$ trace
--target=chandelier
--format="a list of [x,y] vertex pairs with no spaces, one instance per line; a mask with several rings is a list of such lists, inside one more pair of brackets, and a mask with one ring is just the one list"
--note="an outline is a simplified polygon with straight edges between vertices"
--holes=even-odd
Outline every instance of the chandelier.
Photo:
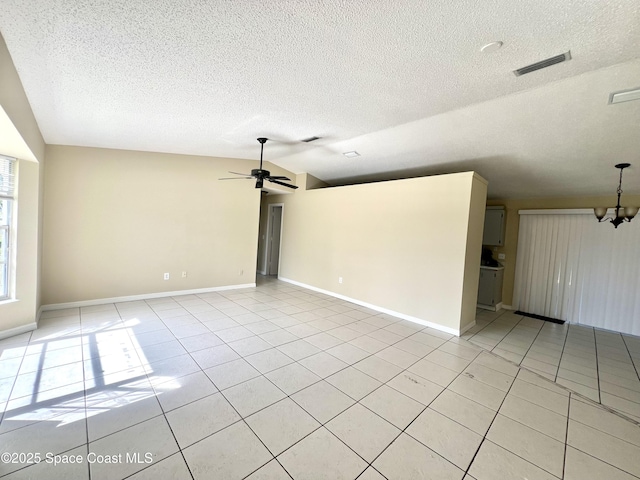
[[594,208],[594,212],[599,222],[609,220],[614,226],[616,228],[625,221],[631,221],[635,216],[638,213],[639,207],[621,207],[620,202],[621,195],[623,191],[621,187],[623,170],[631,165],[628,163],[621,163],[614,166],[620,170],[620,176],[619,185],[617,189],[617,204],[615,208],[615,217],[605,217],[608,209],[607,207],[598,207]]

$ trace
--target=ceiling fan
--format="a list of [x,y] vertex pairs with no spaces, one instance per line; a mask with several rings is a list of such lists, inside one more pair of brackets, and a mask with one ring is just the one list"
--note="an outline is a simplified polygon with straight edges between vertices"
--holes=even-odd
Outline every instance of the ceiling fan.
[[257,140],[261,145],[260,164],[258,169],[252,169],[250,174],[239,173],[230,171],[229,173],[241,176],[237,177],[220,178],[219,180],[244,179],[249,179],[256,178],[256,184],[255,188],[262,188],[263,186],[264,180],[294,189],[298,188],[297,186],[283,182],[282,180],[291,181],[288,177],[282,176],[271,176],[269,170],[262,170],[263,160],[263,153],[264,145],[268,139],[266,138],[258,138]]

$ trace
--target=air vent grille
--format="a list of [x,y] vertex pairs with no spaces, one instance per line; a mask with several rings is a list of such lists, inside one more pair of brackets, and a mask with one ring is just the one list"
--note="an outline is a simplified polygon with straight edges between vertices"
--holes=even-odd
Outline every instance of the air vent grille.
[[566,51],[568,52],[541,61],[518,69],[513,71],[516,76],[520,76],[526,74],[560,63],[570,60],[571,56],[570,51]]
[[321,137],[313,136],[302,140],[301,140],[302,142],[309,143],[317,140]]

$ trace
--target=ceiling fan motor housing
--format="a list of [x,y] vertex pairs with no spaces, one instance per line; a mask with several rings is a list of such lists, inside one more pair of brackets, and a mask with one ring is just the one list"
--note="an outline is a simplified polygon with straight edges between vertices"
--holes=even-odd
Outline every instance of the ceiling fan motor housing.
[[268,177],[270,176],[270,172],[266,170],[260,169],[252,169],[251,171],[251,175],[258,178],[263,178]]

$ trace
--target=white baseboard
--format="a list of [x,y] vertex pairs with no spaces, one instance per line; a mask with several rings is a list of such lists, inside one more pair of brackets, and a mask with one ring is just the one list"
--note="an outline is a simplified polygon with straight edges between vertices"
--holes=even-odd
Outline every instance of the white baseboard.
[[258,270],[257,273],[264,276],[267,276],[267,274],[266,270]]
[[512,311],[516,310],[516,308],[510,305],[501,304],[501,308],[506,310],[510,310]]
[[0,339],[3,339],[18,335],[35,330],[37,327],[37,322],[33,322],[28,324],[17,327],[11,329],[0,331]]
[[470,329],[476,325],[476,321],[475,320],[469,324],[461,329],[460,332],[459,336],[460,336]]
[[114,303],[125,302],[155,298],[160,298],[174,296],[215,292],[220,291],[248,288],[256,287],[256,283],[250,283],[248,284],[243,284],[215,287],[196,289],[153,293],[116,297],[80,301],[63,303],[43,305],[40,307],[40,311],[58,310],[63,309],[98,305],[108,303]]
[[499,303],[494,306],[489,305],[477,304],[477,308],[478,308],[491,311],[498,311],[502,309],[511,309],[510,306],[506,306],[501,303]]
[[299,286],[321,293],[331,296],[384,313],[428,327],[454,335],[460,336],[462,332],[458,329],[453,329],[415,317],[398,312],[382,307],[365,302],[333,292],[279,276],[279,280]]

